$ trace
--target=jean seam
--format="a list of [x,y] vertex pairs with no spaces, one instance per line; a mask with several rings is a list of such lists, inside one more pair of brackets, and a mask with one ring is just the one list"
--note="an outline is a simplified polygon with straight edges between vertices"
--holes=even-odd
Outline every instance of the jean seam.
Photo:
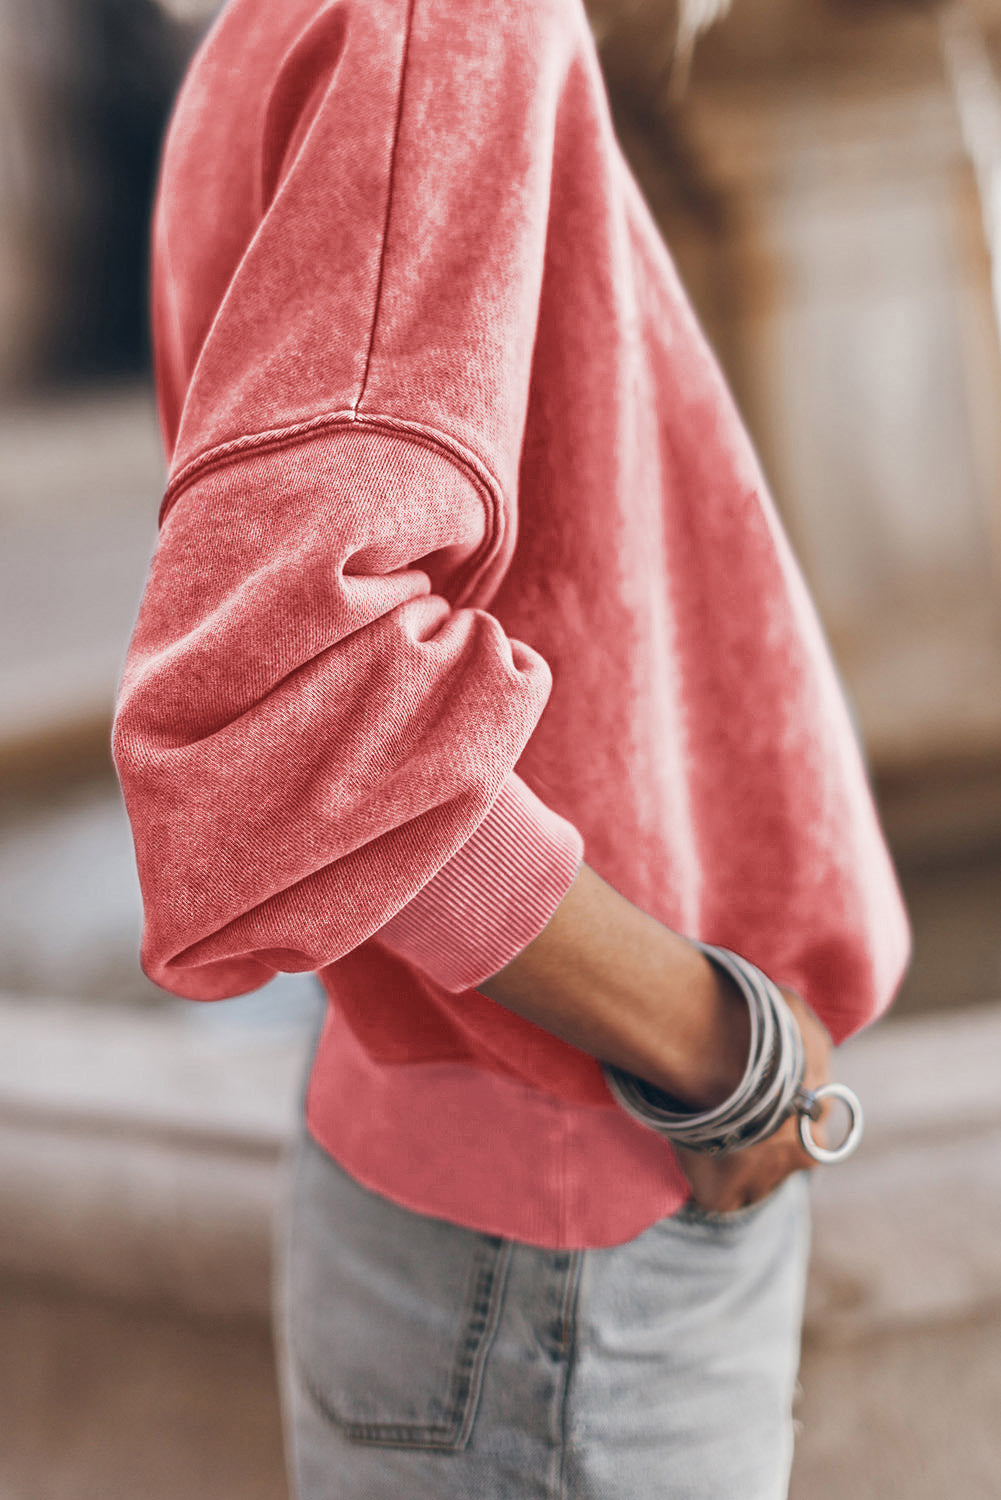
[[499,1324],[508,1272],[513,1251],[513,1240],[501,1240],[494,1248],[493,1256],[484,1259],[477,1280],[471,1317],[467,1322],[467,1332],[453,1381],[452,1404],[458,1427],[456,1447],[465,1447],[468,1443],[479,1402],[487,1357]]
[[565,1500],[566,1492],[567,1434],[571,1378],[576,1357],[577,1323],[582,1268],[586,1250],[577,1250],[572,1253],[565,1284],[560,1314],[560,1341],[565,1360],[562,1395],[559,1413],[559,1466],[556,1491],[556,1500]]

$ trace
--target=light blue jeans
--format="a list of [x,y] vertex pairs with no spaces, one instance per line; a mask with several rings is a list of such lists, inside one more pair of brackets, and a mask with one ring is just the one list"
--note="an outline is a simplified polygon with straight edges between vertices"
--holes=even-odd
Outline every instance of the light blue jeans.
[[401,1208],[359,1185],[307,1136],[295,1154],[277,1286],[278,1337],[290,1474],[296,1500],[783,1500],[792,1457],[792,1402],[797,1371],[809,1232],[807,1174],[797,1173],[762,1203],[729,1215],[708,1215],[689,1205],[621,1246],[571,1251],[546,1250],[471,1230]]

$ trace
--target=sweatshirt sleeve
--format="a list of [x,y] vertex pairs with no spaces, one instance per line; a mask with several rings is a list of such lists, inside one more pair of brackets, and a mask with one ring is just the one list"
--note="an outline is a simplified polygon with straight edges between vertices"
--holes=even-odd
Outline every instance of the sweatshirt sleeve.
[[584,845],[578,829],[541,801],[513,769],[552,689],[548,663],[528,645],[506,636],[495,615],[462,602],[462,582],[490,542],[490,512],[473,474],[440,445],[372,423],[339,423],[274,449],[265,443],[207,469],[186,486],[163,521],[121,679],[112,736],[114,758],[132,828],[144,907],[141,965],[152,980],[179,995],[212,1000],[256,989],[276,974],[326,966],[373,936],[419,965],[448,990],[471,988],[504,965],[543,928],[579,870]]

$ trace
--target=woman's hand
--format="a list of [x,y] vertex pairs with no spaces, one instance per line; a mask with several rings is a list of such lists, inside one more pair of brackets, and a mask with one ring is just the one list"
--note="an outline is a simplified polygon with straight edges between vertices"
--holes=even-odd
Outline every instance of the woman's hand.
[[[678,1159],[691,1185],[696,1203],[707,1211],[721,1213],[737,1211],[768,1195],[795,1171],[814,1168],[818,1163],[803,1148],[799,1134],[799,1116],[794,1114],[771,1136],[758,1144],[718,1157],[676,1148]],[[807,1089],[815,1089],[828,1082],[831,1039],[825,1027],[796,992],[780,985],[780,989],[801,1029],[806,1057],[803,1084]],[[823,1145],[825,1134],[822,1121],[812,1126],[815,1139]]]
[[[688,939],[666,927],[622,896],[585,863],[545,928],[504,968],[476,988],[508,1009],[597,1058],[639,1076],[697,1112],[721,1104],[738,1084],[746,1064],[749,1041],[748,1007],[738,987]],[[769,1140],[722,1158],[678,1150],[697,1202],[711,1212],[738,1209],[766,1195],[792,1172],[816,1165],[800,1144],[797,1118],[791,1118]],[[806,1055],[804,1086],[815,1089],[828,1081],[829,1033],[796,992],[779,986],[801,1029]],[[813,1126],[816,1140],[823,1142],[823,1124]]]

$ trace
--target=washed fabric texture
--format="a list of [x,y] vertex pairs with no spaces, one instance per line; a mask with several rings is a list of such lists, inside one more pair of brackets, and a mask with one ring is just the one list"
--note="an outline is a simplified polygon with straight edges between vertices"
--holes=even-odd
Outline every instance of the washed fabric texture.
[[311,1132],[358,1180],[415,1210],[548,1248],[623,1243],[680,1206],[689,1190],[668,1144],[616,1108],[596,1060],[494,1004],[476,988],[540,933],[585,860],[624,896],[675,930],[736,950],[806,998],[840,1042],[888,1005],[909,956],[906,916],[831,653],[748,439],[614,132],[595,47],[580,0],[230,0],[192,61],[165,142],[153,228],[152,294],[157,385],[169,470],[156,547],[119,686],[112,747],[133,832],[144,905],[142,967],[165,989],[202,1001],[249,992],[280,971],[318,971],[330,1002],[306,1105]]
[[807,1176],[796,1173],[765,1201],[731,1215],[706,1215],[690,1206],[658,1222],[626,1245],[572,1251],[543,1249],[414,1214],[359,1185],[307,1137],[297,1150],[278,1278],[278,1340],[290,1475],[297,1500],[597,1500],[638,1500],[785,1500],[793,1448],[792,1411],[809,1238]]

